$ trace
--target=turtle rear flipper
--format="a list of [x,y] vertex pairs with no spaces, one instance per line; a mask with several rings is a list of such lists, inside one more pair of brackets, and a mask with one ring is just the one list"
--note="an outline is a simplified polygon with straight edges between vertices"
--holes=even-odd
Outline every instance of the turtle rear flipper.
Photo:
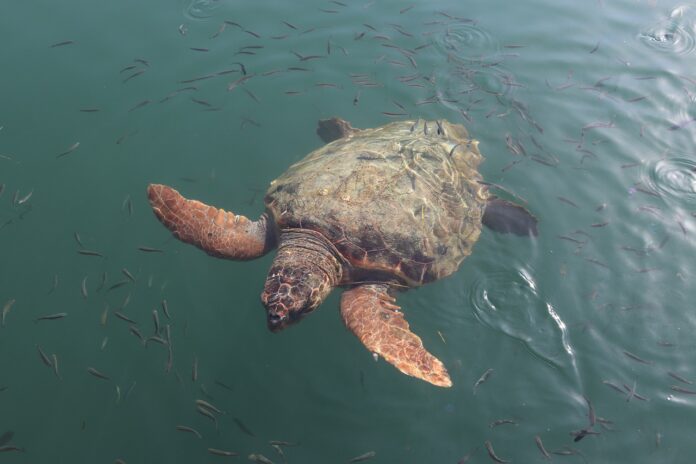
[[353,128],[349,122],[339,118],[336,117],[318,121],[317,134],[325,143],[329,143],[341,138],[345,137],[357,131],[357,129]]
[[212,256],[236,260],[249,260],[262,256],[275,246],[275,239],[268,229],[266,216],[262,215],[260,219],[256,221],[207,205],[195,200],[187,200],[175,190],[165,185],[151,184],[148,188],[148,196],[155,215],[181,241],[195,245]]
[[388,294],[388,286],[384,284],[368,284],[356,287],[343,293],[341,300],[341,316],[346,325],[370,351],[381,356],[403,373],[426,381],[436,386],[451,387],[452,383],[444,365],[424,348],[421,339],[410,330],[408,324],[398,306],[394,304],[395,299]]
[[501,233],[512,233],[519,236],[537,236],[537,218],[522,206],[510,202],[491,195],[486,205],[482,221],[485,226],[494,231]]

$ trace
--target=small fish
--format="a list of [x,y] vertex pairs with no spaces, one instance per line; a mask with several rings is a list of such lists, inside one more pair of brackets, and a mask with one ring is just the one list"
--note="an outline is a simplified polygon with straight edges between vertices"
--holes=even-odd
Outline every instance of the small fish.
[[256,38],[261,38],[261,36],[253,31],[244,29],[244,32],[251,35]]
[[693,384],[694,382],[687,379],[673,372],[668,372],[668,375],[677,380],[683,383],[688,384]]
[[632,353],[627,351],[623,351],[624,354],[631,359],[632,359],[643,364],[651,365],[654,362],[643,359]]
[[194,360],[192,366],[192,381],[195,383],[197,381],[198,377],[198,358],[194,356]]
[[67,150],[57,155],[56,158],[60,158],[65,156],[73,152],[80,146],[80,142],[75,142],[74,144],[70,146]]
[[54,313],[56,314],[44,315],[46,316],[41,316],[35,319],[35,323],[43,320],[56,320],[64,318],[67,316],[67,313]]
[[160,323],[159,318],[158,311],[159,310],[155,309],[152,312],[155,332],[153,333],[158,334],[160,333]]
[[102,326],[105,326],[107,322],[109,313],[109,309],[108,304],[103,311],[100,318],[100,322]]
[[108,291],[110,291],[119,288],[123,286],[131,283],[132,282],[128,279],[124,280],[122,280],[111,285],[107,290]]
[[609,381],[605,380],[603,380],[603,383],[618,392],[623,394],[624,393],[625,393],[623,389],[619,386]]
[[561,196],[557,196],[557,199],[560,201],[570,205],[576,208],[580,208],[579,207],[577,204],[570,200],[566,198]]
[[54,374],[55,374],[57,378],[61,379],[59,371],[59,364],[58,359],[56,354],[52,354],[52,362]]
[[21,205],[27,202],[31,198],[33,194],[33,189],[30,193],[23,197],[16,200],[16,205]]
[[594,408],[589,398],[583,395],[583,396],[586,401],[588,405],[588,416],[590,424],[590,426],[594,426],[596,422],[596,417]]
[[225,412],[219,409],[210,403],[204,400],[196,399],[195,404],[199,407],[204,408],[215,413],[220,414],[226,414]]
[[200,52],[209,52],[209,49],[207,48],[205,48],[191,47],[190,50]]
[[51,289],[49,289],[48,294],[50,294],[54,292],[58,287],[59,277],[58,279],[58,274],[54,274],[53,284],[52,285]]
[[249,436],[254,437],[255,437],[255,434],[239,419],[235,417],[233,419],[236,424],[240,429],[242,432]]
[[176,425],[176,430],[191,433],[195,435],[200,439],[202,439],[202,435],[196,430],[190,427],[186,426],[178,425],[177,427]]
[[144,246],[140,246],[139,248],[138,246],[138,250],[149,253],[162,253],[165,251],[164,250],[156,248],[148,247]]
[[612,120],[608,122],[599,122],[591,123],[586,125],[582,127],[582,132],[584,132],[588,130],[599,128],[614,128],[615,126]]
[[247,457],[250,461],[259,463],[264,464],[274,464],[273,461],[272,461],[263,455],[261,454],[251,454]]
[[476,382],[473,387],[474,393],[475,394],[478,387],[482,384],[487,381],[490,376],[494,371],[493,367],[488,369],[486,370]]
[[357,456],[353,458],[348,461],[350,463],[360,462],[363,461],[370,459],[376,456],[376,452],[374,451],[370,451],[358,456]]
[[101,253],[91,250],[83,249],[79,249],[81,250],[77,250],[78,254],[79,254],[87,256],[104,257],[103,256]]
[[73,44],[76,43],[72,40],[68,40],[56,43],[55,43],[49,46],[49,48],[55,48]]
[[210,410],[207,409],[199,406],[196,409],[198,413],[206,417],[215,423],[216,428],[217,430],[217,419]]
[[148,342],[153,341],[160,344],[165,346],[168,345],[168,342],[162,338],[158,336],[152,336],[148,338],[145,343],[147,345]]
[[269,444],[277,446],[288,446],[290,447],[299,445],[297,444],[299,443],[290,442],[286,441],[272,440],[268,442],[270,443]]
[[129,318],[125,315],[122,313],[118,311],[115,311],[114,314],[118,318],[131,324],[137,325],[137,322]]
[[487,440],[484,444],[490,457],[496,462],[501,463],[506,463],[510,462],[510,461],[499,458],[495,453],[492,446],[491,442]]
[[680,393],[692,395],[696,395],[696,391],[684,388],[679,386],[674,385],[670,387],[672,390]]
[[40,357],[41,361],[48,367],[53,367],[52,361],[51,360],[46,354],[43,350],[40,345],[37,344],[36,347]]
[[178,27],[178,30],[181,35],[184,36],[187,34],[188,30],[186,26],[184,24],[180,24]]
[[84,249],[84,246],[81,240],[81,238],[78,232],[74,232],[74,237],[77,243],[80,247],[80,248]]
[[123,274],[130,280],[134,283],[136,282],[136,280],[134,276],[125,268],[123,268],[122,271]]
[[214,455],[221,456],[231,457],[234,456],[238,456],[239,454],[235,452],[223,450],[212,448],[208,448],[208,452]]
[[171,320],[170,313],[169,314],[168,304],[166,299],[163,299],[161,305],[164,313],[168,320]]
[[134,78],[145,73],[145,72],[144,68],[143,70],[139,70],[132,74],[122,81],[122,83],[125,83]]
[[494,428],[500,425],[509,424],[515,425],[518,423],[514,420],[510,419],[498,419],[489,424],[489,428]]
[[600,432],[598,432],[594,431],[589,428],[579,430],[570,432],[570,435],[574,437],[574,442],[578,442],[584,438],[585,436],[592,435],[600,435]]
[[129,325],[129,330],[134,336],[138,338],[143,345],[147,344],[142,334],[139,329],[135,325],[131,325],[130,327]]
[[216,379],[215,381],[214,379],[214,383],[225,389],[233,392],[234,390],[231,386],[224,383],[223,382]]
[[151,103],[151,100],[144,100],[138,103],[134,106],[129,109],[128,112],[131,112],[141,108]]
[[87,281],[87,276],[85,276],[82,281],[81,284],[81,291],[83,298],[87,299],[88,298]]
[[534,438],[537,446],[544,457],[548,460],[550,460],[550,456],[546,449],[545,448],[541,439],[539,435],[536,435]]
[[690,118],[685,121],[671,125],[668,130],[672,131],[684,128],[685,127],[695,121],[696,121],[696,118]]
[[91,367],[88,367],[86,371],[95,377],[104,380],[110,380],[110,378],[96,369]]
[[3,307],[0,319],[0,327],[5,327],[6,321],[6,317],[9,313],[16,301],[15,299],[11,299],[7,301]]

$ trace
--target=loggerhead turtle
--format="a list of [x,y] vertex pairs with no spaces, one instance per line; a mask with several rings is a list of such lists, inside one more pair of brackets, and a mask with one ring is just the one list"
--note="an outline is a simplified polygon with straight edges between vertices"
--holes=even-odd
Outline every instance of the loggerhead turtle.
[[184,197],[168,186],[152,184],[148,188],[149,199],[156,216],[178,239],[195,245],[210,255],[235,260],[257,259],[277,246],[278,250],[267,276],[261,299],[266,309],[268,328],[274,333],[297,321],[318,307],[334,286],[349,287],[341,296],[340,313],[345,324],[371,352],[376,353],[404,373],[445,388],[453,385],[443,363],[424,349],[421,339],[411,331],[393,295],[397,290],[415,287],[452,274],[470,253],[481,232],[482,224],[500,232],[536,236],[536,219],[522,207],[490,195],[477,169],[482,159],[476,140],[471,139],[463,126],[443,121],[402,121],[371,129],[356,129],[343,119],[320,120],[317,133],[327,144],[296,163],[270,184],[265,197],[266,211],[255,221]]

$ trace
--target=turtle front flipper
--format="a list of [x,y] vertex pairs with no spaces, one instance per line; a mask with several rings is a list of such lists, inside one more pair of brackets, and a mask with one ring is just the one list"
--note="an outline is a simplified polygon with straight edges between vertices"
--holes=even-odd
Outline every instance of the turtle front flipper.
[[404,373],[441,387],[451,387],[452,383],[447,371],[442,362],[426,351],[420,338],[409,330],[409,326],[398,306],[394,304],[395,299],[388,294],[389,287],[385,284],[365,284],[344,292],[341,299],[341,315],[345,324],[371,352],[376,353]]
[[175,190],[165,185],[151,184],[147,190],[150,203],[157,218],[181,241],[195,245],[212,256],[236,260],[249,260],[262,256],[275,246],[275,238],[268,229],[267,218],[264,213],[258,221],[251,221],[247,218],[207,205],[195,200],[187,200]]
[[328,119],[318,121],[317,134],[325,143],[329,143],[341,138],[345,137],[358,131],[358,129],[353,128],[349,122],[337,117],[335,117]]

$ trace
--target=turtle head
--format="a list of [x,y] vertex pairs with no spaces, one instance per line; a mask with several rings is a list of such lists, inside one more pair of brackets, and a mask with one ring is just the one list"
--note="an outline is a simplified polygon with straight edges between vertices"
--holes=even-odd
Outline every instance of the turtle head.
[[335,254],[333,246],[320,234],[310,231],[292,229],[282,232],[278,252],[269,271],[261,297],[267,313],[267,324],[270,331],[277,332],[298,321],[317,308],[341,278],[341,265]]

